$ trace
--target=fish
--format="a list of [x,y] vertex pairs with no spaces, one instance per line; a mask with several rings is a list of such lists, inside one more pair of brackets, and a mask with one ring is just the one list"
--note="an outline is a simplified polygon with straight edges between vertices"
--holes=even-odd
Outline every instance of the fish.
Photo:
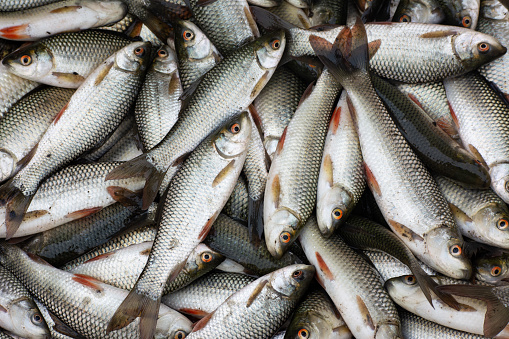
[[177,68],[177,57],[174,50],[166,44],[157,51],[157,55],[146,74],[145,80],[140,90],[134,110],[137,127],[144,150],[148,151],[158,144],[166,135],[171,129],[177,120],[181,107],[181,103],[180,98],[182,94],[182,89]]
[[39,83],[19,77],[13,74],[9,71],[7,67],[0,63],[0,119],[8,112],[11,107],[25,95],[40,85]]
[[343,25],[346,23],[347,9],[347,1],[327,0],[321,0],[312,3],[310,7],[311,14],[310,17],[310,21],[312,26],[324,25],[325,24],[338,25]]
[[20,0],[22,1],[16,0],[5,0],[0,5],[0,11],[5,12],[13,12],[36,7],[43,6],[48,4],[57,2],[62,0]]
[[140,138],[139,134],[134,130],[130,130],[109,150],[102,156],[97,161],[104,162],[110,162],[119,161],[123,162],[131,160],[134,158],[143,154],[142,148],[143,148]]
[[509,115],[509,107],[502,100],[490,87],[486,80],[475,71],[461,77],[443,80],[451,111],[461,138],[462,143],[464,147],[478,157],[479,161],[487,164],[491,178],[491,187],[495,193],[507,203],[509,199],[509,160],[507,156],[509,149],[509,122],[500,118]]
[[[30,256],[14,245],[0,244],[0,263],[8,269],[26,286],[30,293],[34,294],[43,304],[47,306],[48,310],[81,335],[91,339],[98,338],[138,338],[138,333],[139,322],[137,321],[126,328],[110,334],[106,333],[106,326],[109,319],[118,305],[128,292],[108,285],[86,275],[77,275],[54,268],[36,256]],[[158,318],[155,338],[174,338],[180,333],[185,335],[191,331],[191,322],[181,314],[163,305],[156,310]]]
[[495,285],[506,285],[509,281],[509,253],[500,253],[502,254],[491,256],[489,255],[476,258],[472,261],[475,267],[475,278],[479,281],[484,282]]
[[132,42],[127,36],[115,32],[96,30],[87,30],[89,31],[66,33],[46,38],[36,42],[25,45],[6,56],[2,61],[3,65],[8,68],[10,72],[26,79],[53,86],[77,89],[91,73],[105,60],[114,53]]
[[286,252],[280,260],[275,258],[270,254],[263,240],[259,245],[252,242],[247,228],[224,214],[220,214],[213,225],[207,237],[203,242],[214,250],[242,265],[251,274],[261,276],[289,265],[302,263],[298,256],[291,252]]
[[132,290],[115,312],[108,325],[108,333],[123,328],[140,316],[140,337],[144,339],[153,338],[157,316],[156,310],[159,305],[165,282],[175,280],[193,249],[206,237],[212,225],[231,194],[244,163],[251,132],[251,124],[247,112],[243,112],[237,117],[231,120],[220,129],[204,140],[185,162],[170,184],[161,211],[158,231],[146,265]]
[[[385,23],[366,23],[366,30],[372,56],[369,65],[371,71],[378,76],[398,81],[410,83],[417,83],[438,81],[448,77],[464,74],[505,54],[506,48],[496,39],[488,35],[465,28],[433,24],[407,23]],[[252,12],[258,24],[266,30],[285,28],[288,43],[283,60],[288,60],[288,57],[306,59],[316,56],[309,42],[309,36],[315,35],[332,43],[344,26],[336,26],[321,30],[306,30],[298,28],[281,20],[271,13],[261,8],[253,7]]]
[[186,338],[190,339],[207,338],[212,338],[227,334],[227,338],[267,338],[275,334],[291,313],[306,290],[314,276],[315,270],[313,266],[298,264],[282,268],[259,278],[232,295],[213,312],[196,324],[192,331]]
[[393,18],[392,21],[397,22],[411,22],[418,23],[441,24],[445,19],[445,14],[436,0],[404,0],[400,1]]
[[202,318],[216,310],[226,299],[246,286],[256,280],[256,278],[239,273],[213,272],[198,279],[187,286],[162,297],[162,303],[173,309],[185,314],[198,318]]
[[48,4],[34,8],[28,8],[22,11],[4,12],[0,14],[0,37],[7,40],[30,41],[38,40],[52,35],[103,26],[114,23],[122,19],[127,14],[127,7],[123,2],[115,0],[111,1],[68,0]]
[[69,100],[74,92],[73,90],[48,87],[41,86],[37,89],[29,93],[14,104],[0,121],[0,181],[4,181],[8,179],[16,173],[17,168],[22,167],[23,160],[34,146],[38,143],[44,133],[56,116]]
[[308,220],[300,235],[299,239],[307,258],[316,269],[317,279],[332,300],[354,337],[359,338],[401,338],[400,329],[400,322],[396,308],[386,291],[384,290],[378,272],[339,238],[335,233],[328,238],[324,238],[318,228],[316,219],[313,215]]
[[143,208],[147,208],[154,199],[163,180],[166,172],[173,174],[175,170],[192,150],[212,132],[248,107],[272,75],[282,55],[285,45],[284,33],[280,31],[271,33],[259,39],[240,48],[207,73],[200,82],[190,98],[186,108],[180,113],[180,118],[172,129],[158,145],[145,154],[123,164],[114,170],[107,176],[107,180],[143,175],[148,179],[143,195]]
[[319,288],[315,288],[304,298],[297,308],[286,331],[284,339],[319,338],[324,338],[347,339],[352,338],[352,334],[334,305],[323,289]]
[[0,327],[7,330],[14,335],[29,339],[49,339],[50,335],[49,330],[39,310],[35,304],[29,292],[17,278],[8,270],[0,265]]
[[303,96],[290,122],[283,133],[276,150],[276,154],[270,168],[265,191],[264,206],[264,224],[265,242],[270,253],[277,258],[281,258],[283,254],[297,238],[306,221],[310,216],[316,204],[318,179],[324,144],[335,101],[342,88],[329,71],[325,70],[315,84],[310,86]]
[[332,71],[348,93],[353,119],[356,125],[364,161],[365,175],[369,187],[375,198],[376,202],[389,226],[420,260],[439,272],[458,279],[468,279],[472,273],[471,264],[462,251],[463,239],[454,221],[448,205],[438,186],[422,163],[413,152],[395,125],[385,107],[373,88],[367,67],[368,61],[368,50],[366,32],[362,23],[358,19],[353,28],[344,28],[338,36],[333,44],[317,36],[311,36],[310,42],[318,53],[321,61]]
[[56,339],[74,339],[79,338],[81,339],[81,335],[66,325],[46,308],[47,307],[34,297],[34,301],[46,323],[50,332],[51,338]]
[[478,21],[479,16],[480,4],[480,0],[437,0],[444,13],[446,18],[445,23],[448,24],[467,28],[472,29],[476,29]]
[[356,130],[347,103],[347,93],[343,91],[331,119],[325,142],[318,180],[316,212],[319,229],[324,236],[329,236],[341,227],[361,197],[365,187],[362,155]]
[[246,181],[241,173],[237,182],[231,195],[222,211],[226,215],[235,220],[241,221],[247,224],[248,218],[248,212],[249,198],[248,194]]
[[307,29],[315,25],[311,24],[311,19],[305,11],[305,9],[297,7],[291,4],[287,1],[282,1],[278,6],[267,9],[282,19],[300,28]]
[[[150,52],[150,44],[146,42],[135,42],[120,50],[108,58],[93,72],[73,95],[70,100],[57,115],[48,129],[27,157],[26,165],[13,177],[0,187],[0,206],[6,206],[6,215],[7,239],[11,238],[18,228],[40,182],[49,175],[87,151],[106,138],[120,123],[127,114],[135,99],[142,82]],[[79,128],[81,133],[76,133],[75,128]]]
[[248,3],[254,5],[262,7],[274,7],[279,5],[284,1],[280,0],[249,0]]

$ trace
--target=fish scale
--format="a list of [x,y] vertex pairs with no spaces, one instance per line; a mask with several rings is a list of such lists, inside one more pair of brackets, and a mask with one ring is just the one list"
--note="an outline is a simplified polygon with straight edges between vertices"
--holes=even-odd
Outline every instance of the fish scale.
[[4,116],[8,111],[14,103],[15,103],[32,90],[39,86],[40,84],[36,82],[19,77],[11,73],[5,65],[0,64],[0,118]]

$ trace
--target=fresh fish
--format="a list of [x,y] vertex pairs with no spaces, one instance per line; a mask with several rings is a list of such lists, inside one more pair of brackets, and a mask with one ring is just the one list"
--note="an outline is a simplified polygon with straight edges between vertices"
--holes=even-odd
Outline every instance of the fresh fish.
[[34,297],[34,302],[39,309],[42,316],[46,322],[52,339],[73,339],[81,337],[77,332],[70,328],[66,325],[46,308],[47,307],[35,298]]
[[0,121],[0,182],[8,179],[15,174],[17,168],[22,167],[23,159],[39,141],[53,120],[69,100],[74,92],[73,90],[48,87],[39,87],[39,89],[31,92],[14,104]]
[[135,319],[140,316],[140,337],[146,339],[153,338],[157,316],[156,310],[159,305],[165,283],[174,281],[193,249],[206,237],[212,225],[231,194],[243,166],[251,133],[251,123],[247,112],[243,112],[237,118],[233,119],[202,142],[184,163],[181,169],[172,180],[162,207],[158,231],[146,265],[132,290],[116,311],[108,326],[108,333],[125,327]]
[[178,58],[179,73],[183,90],[187,90],[191,85],[195,84],[206,73],[221,61],[222,57],[215,47],[205,34],[195,24],[190,21],[181,21],[177,27],[177,32],[175,40],[176,51]]
[[501,253],[500,255],[492,256],[481,257],[474,259],[475,273],[475,278],[480,281],[496,285],[506,285],[509,281],[509,253]]
[[4,0],[0,5],[0,11],[5,12],[9,12],[18,11],[31,8],[42,6],[53,3],[61,1],[62,0]]
[[177,311],[194,317],[201,318],[213,312],[229,297],[255,280],[255,278],[243,274],[235,273],[211,273],[193,282],[189,285],[175,292],[163,296],[162,303]]
[[433,172],[455,180],[470,188],[488,188],[490,184],[490,176],[486,167],[470,153],[464,149],[446,133],[414,102],[406,95],[402,93],[390,84],[373,74],[371,78],[374,89],[385,105],[392,119],[396,124],[400,132],[412,148],[421,161]]
[[224,338],[268,338],[275,334],[291,313],[306,290],[314,276],[315,268],[309,265],[291,265],[268,274],[254,281],[231,296],[213,312],[196,324],[191,333],[186,338],[190,339],[223,337]]
[[318,181],[316,214],[320,231],[326,236],[333,234],[344,222],[359,200],[365,188],[362,157],[361,151],[357,134],[347,103],[347,93],[343,91],[331,119],[325,143]]
[[247,223],[248,217],[248,209],[249,199],[246,181],[241,174],[235,186],[233,191],[222,212],[231,218],[242,221]]
[[325,292],[320,288],[316,288],[307,295],[297,308],[284,337],[286,339],[318,338],[329,339],[347,339],[352,338],[352,334],[348,328],[332,302]]
[[[466,73],[505,54],[507,48],[502,46],[498,40],[488,35],[464,28],[428,24],[412,23],[383,23],[366,24],[366,29],[372,57],[369,62],[370,70],[379,76],[408,83],[433,82],[452,76]],[[264,9],[253,7],[252,12],[258,24],[266,30],[285,28],[288,41],[288,47],[285,51],[285,61],[289,57],[297,58],[302,57],[312,57],[316,55],[309,42],[309,36],[315,35],[332,43],[344,26],[338,26],[322,30],[303,30],[283,21]]]
[[204,242],[213,249],[224,255],[225,257],[230,258],[243,266],[252,274],[261,276],[286,266],[303,262],[292,252],[286,252],[281,259],[276,259],[272,256],[263,242],[259,245],[253,244],[251,241],[250,235],[247,228],[223,214],[220,214],[217,219]]
[[[123,338],[138,338],[139,324],[138,320],[124,329],[107,334],[106,325],[114,311],[128,292],[108,285],[86,275],[77,275],[59,270],[51,266],[36,256],[31,257],[13,245],[1,244],[0,249],[0,263],[12,272],[27,288],[33,294],[54,314],[66,324],[80,334],[90,339]],[[191,322],[179,313],[163,305],[155,310],[158,314],[157,327],[154,338],[174,338],[180,333],[185,335],[191,331]]]
[[278,68],[268,83],[256,98],[253,104],[255,114],[261,122],[261,128],[263,132],[264,140],[264,145],[271,160],[273,160],[276,149],[283,132],[288,125],[306,88],[306,84],[295,74],[284,66]]
[[346,28],[339,34],[334,45],[322,38],[316,36],[309,38],[322,61],[344,85],[351,103],[351,113],[356,124],[364,162],[366,180],[385,219],[391,228],[417,257],[437,271],[455,278],[466,279],[471,276],[471,264],[462,252],[463,239],[456,226],[449,208],[436,183],[399,132],[382,102],[372,86],[367,68],[368,60],[368,49],[365,30],[359,19],[352,29]]
[[467,28],[472,29],[476,29],[479,16],[480,4],[480,0],[437,0],[444,13],[446,17],[445,23],[448,24]]
[[135,105],[135,115],[136,123],[143,146],[146,151],[150,150],[160,142],[171,129],[177,120],[181,107],[181,103],[180,98],[182,94],[182,88],[180,84],[179,75],[177,68],[177,58],[174,50],[165,45],[157,51],[157,56],[148,71]]
[[106,162],[119,161],[123,162],[128,161],[134,158],[143,154],[141,141],[138,132],[134,129],[132,129],[120,139],[118,141],[113,147],[100,158],[97,161]]
[[310,7],[311,14],[310,15],[310,21],[312,26],[316,26],[326,24],[339,25],[343,25],[346,23],[347,9],[347,1],[341,0],[319,0],[312,3]]
[[128,45],[132,41],[125,36],[115,32],[96,30],[90,30],[83,32],[67,33],[51,37],[29,44],[18,49],[4,58],[2,62],[12,73],[27,79],[54,86],[68,88],[78,88],[84,81],[101,63],[118,50]]
[[315,266],[318,280],[334,303],[355,338],[400,338],[400,323],[396,308],[383,287],[378,274],[375,269],[371,266],[348,246],[337,235],[333,235],[329,238],[324,238],[318,228],[316,219],[313,215],[306,224],[300,235],[300,242],[310,263]]
[[7,330],[11,333],[18,336],[29,339],[49,339],[50,336],[48,328],[42,316],[28,291],[16,277],[4,267],[0,266],[0,327]]
[[335,100],[342,88],[329,71],[325,70],[317,81],[313,88],[310,86],[304,95],[294,115],[279,141],[272,164],[270,168],[266,187],[264,205],[264,230],[267,247],[272,255],[279,259],[297,238],[303,226],[315,207],[318,178],[325,139]]
[[135,17],[132,15],[128,13],[125,17],[116,23],[112,25],[104,26],[98,28],[98,29],[103,30],[109,30],[122,33],[126,33],[130,30],[137,21]]
[[[2,206],[6,206],[6,221],[7,231],[6,238],[11,238],[18,228],[34,194],[41,181],[53,172],[75,159],[84,152],[88,151],[108,136],[120,123],[127,114],[136,97],[145,73],[150,50],[150,44],[145,42],[134,42],[115,53],[93,72],[73,95],[70,101],[57,115],[50,126],[37,145],[29,154],[27,164],[12,178],[0,188],[0,200]],[[75,129],[79,127],[79,134]]]
[[199,84],[190,99],[186,109],[181,112],[180,118],[172,129],[158,145],[149,152],[118,167],[108,175],[107,180],[130,177],[141,174],[145,175],[148,181],[144,190],[144,209],[153,201],[166,172],[174,172],[175,169],[191,151],[213,131],[248,107],[270,78],[276,67],[284,50],[285,44],[284,32],[279,31],[265,36],[240,48],[207,73]]
[[491,186],[495,193],[507,203],[509,202],[509,120],[505,119],[509,114],[509,107],[502,100],[490,87],[486,80],[477,73],[473,72],[461,77],[448,79],[444,82],[451,109],[451,113],[458,129],[464,147],[476,156],[489,167],[491,179]]
[[107,25],[121,20],[127,14],[127,8],[121,1],[113,0],[108,1],[92,0],[66,0],[34,8],[12,12],[3,12],[0,16],[0,37],[4,39],[11,40],[31,41],[36,40],[60,33],[76,31]]
[[395,13],[392,21],[397,22],[409,22],[420,23],[437,24],[442,23],[445,19],[445,14],[436,0],[401,0]]
[[4,116],[12,106],[14,104],[18,101],[25,95],[40,85],[39,83],[22,78],[15,75],[10,72],[7,67],[0,63],[0,119]]
[[268,8],[268,10],[276,15],[282,19],[296,26],[304,29],[308,29],[314,25],[311,23],[311,19],[305,11],[306,10],[295,6],[291,4],[287,1],[282,1],[281,4],[276,7]]
[[[97,212],[120,199],[115,195],[122,192],[127,196],[131,195],[133,191],[138,191],[143,187],[145,180],[140,177],[110,181],[103,180],[107,173],[120,164],[116,163],[99,163],[70,166],[56,173],[42,182],[30,204],[19,228],[14,235],[20,237],[45,231],[76,219],[82,218]],[[0,222],[0,238],[6,238],[6,229],[5,222]],[[5,208],[0,208],[0,221],[5,219]]]

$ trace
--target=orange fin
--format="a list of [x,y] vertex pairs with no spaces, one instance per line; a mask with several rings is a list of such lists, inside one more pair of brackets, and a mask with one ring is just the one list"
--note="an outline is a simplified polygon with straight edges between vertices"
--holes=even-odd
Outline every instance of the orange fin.
[[198,238],[200,242],[204,240],[212,227],[220,212],[221,211],[217,211],[210,219],[208,219],[207,223],[206,223],[198,236]]
[[76,211],[70,213],[66,215],[67,218],[76,219],[78,219],[83,218],[98,212],[104,208],[102,207],[91,207],[93,208],[89,208]]
[[117,202],[121,204],[126,207],[133,206],[141,208],[142,201],[139,195],[132,191],[123,187],[115,186],[108,186],[107,190],[110,196]]
[[214,312],[212,312],[207,315],[195,324],[191,333],[194,332],[196,332],[204,328],[213,316]]
[[372,318],[368,309],[366,305],[362,299],[359,295],[356,296],[358,307],[360,312],[363,316],[365,324],[370,328],[375,331],[375,326]]
[[454,126],[449,123],[446,118],[441,118],[435,121],[438,127],[440,128],[450,136],[454,138],[455,137],[457,137],[458,133],[458,132]]
[[310,96],[313,90],[315,83],[316,82],[311,82],[306,89],[303,94],[297,106],[297,108]]
[[468,150],[469,150],[471,154],[473,154],[476,159],[480,164],[484,166],[488,169],[489,168],[486,162],[480,153],[475,146],[474,146],[470,144],[468,146]]
[[414,94],[409,93],[406,95],[416,104],[424,111],[426,111],[419,100],[413,95]]
[[441,38],[458,34],[458,31],[453,29],[449,30],[445,30],[430,32],[422,34],[419,38],[426,38],[424,39],[431,38]]
[[180,309],[175,309],[182,313],[190,315],[197,317],[202,318],[210,314],[201,310],[188,308],[178,308]]
[[49,211],[45,210],[34,210],[36,211],[32,211],[25,213],[25,215],[23,219],[23,221],[25,221],[37,219],[45,215],[49,214]]
[[97,261],[108,258],[114,254],[114,252],[107,252],[109,253],[104,253],[90,259],[84,262],[85,263],[87,263]]
[[72,280],[79,283],[84,286],[91,288],[97,292],[102,292],[104,289],[97,283],[101,283],[102,282],[93,277],[87,275],[81,274],[75,274],[72,278]]
[[368,184],[371,189],[371,191],[375,193],[379,196],[383,195],[382,194],[378,183],[376,179],[373,174],[369,168],[366,163],[364,163],[365,173],[366,180]]
[[83,82],[85,79],[86,78],[81,75],[72,73],[52,72],[52,75],[58,78],[58,79],[63,80],[70,83],[79,84],[83,83]]
[[260,281],[253,291],[248,299],[246,306],[248,309],[256,299],[257,297],[262,291],[265,286],[268,282],[268,280],[264,279]]
[[29,35],[25,34],[27,28],[28,28],[29,24],[22,24],[24,25],[20,25],[7,27],[0,29],[0,37],[4,38],[5,39],[14,40],[29,39],[30,37]]
[[325,275],[329,280],[335,280],[334,276],[320,254],[317,252],[315,252],[315,255],[318,262],[318,266],[320,269]]
[[96,87],[100,85],[100,84],[109,73],[111,69],[114,65],[114,62],[110,62],[108,65],[104,66],[100,72],[97,76],[95,80],[94,84]]
[[55,117],[53,121],[53,125],[56,125],[60,119],[67,109],[69,104],[69,101],[60,111]]
[[27,251],[27,256],[33,261],[37,263],[42,264],[44,265],[54,267],[46,261],[40,257],[32,253],[28,252]]
[[278,155],[282,152],[284,145],[285,140],[287,132],[288,127],[287,125],[284,130],[278,143],[276,150],[276,155]]
[[368,49],[369,59],[371,60],[377,52],[379,49],[381,45],[381,39],[376,39],[378,40],[374,40],[368,43]]
[[448,105],[450,112],[452,118],[455,124],[457,129],[459,129],[459,122],[457,117],[452,106],[448,100]]
[[332,119],[331,120],[329,129],[332,129],[332,134],[335,135],[339,126],[341,114],[341,106],[337,106],[339,107],[336,107],[333,113]]
[[402,236],[407,238],[412,241],[415,240],[420,241],[424,241],[424,238],[411,230],[411,229],[402,224],[390,219],[388,220],[387,220],[389,224],[393,229],[395,233],[399,234]]
[[279,206],[280,194],[280,183],[279,176],[277,173],[274,177],[274,179],[271,185],[271,189],[272,199],[276,208],[280,207]]

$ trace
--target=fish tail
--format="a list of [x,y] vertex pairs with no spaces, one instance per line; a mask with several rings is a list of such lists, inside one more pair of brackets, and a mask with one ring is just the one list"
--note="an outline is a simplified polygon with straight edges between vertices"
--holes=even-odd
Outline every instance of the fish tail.
[[14,183],[14,177],[0,187],[0,206],[6,206],[6,217],[5,221],[6,227],[6,240],[8,240],[14,236],[20,225],[31,201],[34,194],[24,194]]
[[140,339],[152,339],[154,335],[159,311],[160,298],[154,299],[144,294],[138,293],[136,286],[128,295],[116,310],[107,327],[106,332],[109,333],[116,330],[121,329],[127,326],[138,317],[140,317]]
[[291,29],[296,29],[296,26],[280,18],[280,17],[269,11],[260,7],[250,6],[251,13],[258,24],[264,29],[268,31],[271,31],[283,29],[287,31]]
[[[167,170],[158,170],[148,159],[146,154],[143,154],[135,158],[120,165],[114,169],[106,176],[105,180],[124,179],[139,176],[144,176],[146,180],[143,190],[142,209],[147,209],[154,200],[158,192],[159,188]],[[116,193],[122,194],[120,191]]]
[[340,31],[333,43],[331,43],[325,39],[314,35],[309,36],[310,44],[318,57],[340,83],[346,88],[348,83],[352,82],[361,73],[368,74],[369,56],[366,30],[360,18],[357,18],[355,25],[351,27],[346,27]]
[[260,243],[262,238],[264,229],[263,216],[263,205],[264,200],[263,198],[264,194],[256,200],[249,196],[248,205],[248,229],[251,239],[255,243]]
[[509,311],[493,292],[491,286],[467,285],[445,285],[437,287],[440,291],[456,295],[485,301],[487,304],[487,309],[484,321],[484,336],[489,337],[493,337],[503,330],[509,322]]
[[417,262],[411,268],[411,269],[423,293],[430,304],[434,308],[432,301],[431,291],[441,300],[445,303],[452,308],[456,310],[460,310],[460,305],[453,296],[437,289],[439,285],[428,275],[424,271]]

